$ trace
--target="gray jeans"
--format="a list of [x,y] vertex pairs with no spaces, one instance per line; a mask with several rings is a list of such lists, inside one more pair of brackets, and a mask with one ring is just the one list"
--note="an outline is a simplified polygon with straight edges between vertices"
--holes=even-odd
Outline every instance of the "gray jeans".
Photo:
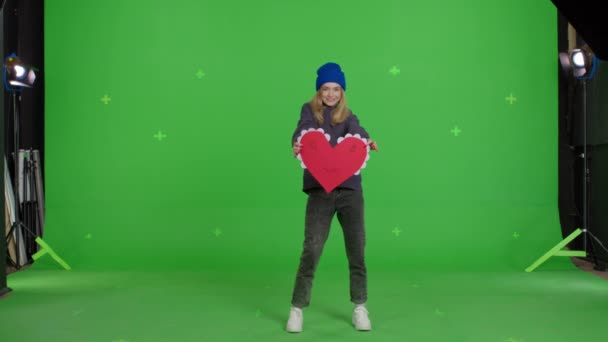
[[353,303],[358,304],[366,303],[367,298],[367,276],[364,258],[365,239],[364,216],[364,204],[362,191],[346,189],[336,189],[328,194],[323,190],[312,190],[309,194],[306,210],[305,225],[305,236],[291,304],[296,307],[302,308],[309,305],[314,274],[330,230],[331,221],[336,213],[343,231],[347,256],[349,264],[350,278],[350,298]]

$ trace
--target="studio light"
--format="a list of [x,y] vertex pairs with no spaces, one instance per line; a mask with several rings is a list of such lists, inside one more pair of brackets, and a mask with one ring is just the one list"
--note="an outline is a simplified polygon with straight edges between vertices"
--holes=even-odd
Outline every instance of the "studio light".
[[29,88],[33,87],[36,77],[36,69],[25,64],[15,54],[11,54],[5,59],[4,66],[4,81],[6,89],[10,91],[18,90],[25,87]]
[[594,53],[587,48],[574,48],[569,54],[564,52],[559,53],[559,57],[560,63],[564,71],[569,75],[571,75],[578,79],[592,79],[597,63],[597,58]]
[[586,53],[581,49],[574,49],[571,53],[571,59],[573,63],[574,66],[578,68],[585,68],[587,64],[587,60]]

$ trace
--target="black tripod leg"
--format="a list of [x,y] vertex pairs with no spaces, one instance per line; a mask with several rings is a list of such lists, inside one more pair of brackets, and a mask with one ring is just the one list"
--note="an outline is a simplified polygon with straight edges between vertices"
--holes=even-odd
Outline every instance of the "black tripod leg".
[[597,271],[606,271],[606,266],[601,264],[599,260],[595,251],[595,247],[594,240],[597,238],[590,233],[589,233],[593,238],[588,240],[590,241],[589,246],[589,247],[593,261],[593,265],[594,265],[593,269]]

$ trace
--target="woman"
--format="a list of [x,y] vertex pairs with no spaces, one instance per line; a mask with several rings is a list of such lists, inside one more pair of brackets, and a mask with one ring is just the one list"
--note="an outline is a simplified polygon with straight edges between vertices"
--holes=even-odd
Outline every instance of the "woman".
[[[305,239],[292,297],[291,308],[286,330],[290,332],[301,332],[303,323],[303,309],[309,305],[314,274],[328,236],[331,222],[336,213],[344,234],[350,274],[350,298],[355,305],[352,322],[357,330],[366,331],[371,330],[371,324],[365,304],[367,300],[367,273],[364,256],[365,239],[364,216],[364,203],[360,174],[353,175],[332,191],[327,194],[306,168],[304,170],[303,191],[308,194],[305,221]],[[346,85],[345,76],[338,64],[330,62],[323,65],[317,71],[316,87],[317,91],[312,100],[302,106],[301,115],[292,138],[294,156],[307,147],[299,143],[297,139],[303,130],[322,128],[330,137],[330,145],[335,146],[339,137],[343,137],[348,133],[366,138],[372,150],[378,150],[376,143],[370,140],[367,131],[360,126],[358,118],[348,108],[345,95]]]

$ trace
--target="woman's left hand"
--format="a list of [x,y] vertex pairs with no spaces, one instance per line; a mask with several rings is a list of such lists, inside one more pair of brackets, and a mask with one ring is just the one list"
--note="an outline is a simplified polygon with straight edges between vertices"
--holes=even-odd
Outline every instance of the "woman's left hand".
[[372,141],[371,138],[368,142],[369,147],[370,145],[371,150],[374,150],[379,151],[378,148],[377,143],[374,141]]

